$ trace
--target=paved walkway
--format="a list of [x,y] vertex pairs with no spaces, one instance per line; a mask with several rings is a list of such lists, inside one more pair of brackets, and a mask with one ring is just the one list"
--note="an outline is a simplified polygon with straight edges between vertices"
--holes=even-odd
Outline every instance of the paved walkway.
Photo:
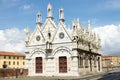
[[[0,80],[82,80],[86,78],[90,79],[89,78],[91,77],[102,76],[106,74],[107,72],[108,74],[108,72],[104,70],[103,72],[95,74],[90,74],[82,76],[76,77],[44,77],[38,76],[32,77],[28,76],[24,77],[17,77],[19,78],[13,77],[11,77],[7,78],[9,77],[5,78],[0,78]],[[111,71],[112,71],[112,70],[111,69]],[[110,72],[110,71],[109,70],[109,72]]]
[[98,75],[103,74],[101,73],[97,74],[94,75],[92,74],[76,77],[42,77],[40,76],[30,77],[31,76],[23,77],[14,78],[16,77],[11,77],[7,78],[9,77],[5,78],[0,78],[0,80],[77,80],[84,79],[84,78]]

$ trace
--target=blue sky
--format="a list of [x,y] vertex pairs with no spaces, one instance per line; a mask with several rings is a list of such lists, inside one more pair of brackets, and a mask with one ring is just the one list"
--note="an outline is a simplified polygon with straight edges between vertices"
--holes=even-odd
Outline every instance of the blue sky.
[[59,22],[58,21],[58,12],[59,8],[63,7],[65,14],[66,24],[72,25],[71,24],[72,20],[75,18],[79,18],[81,23],[86,26],[88,18],[89,20],[90,18],[93,27],[100,26],[100,25],[113,24],[118,24],[120,23],[120,19],[119,15],[120,11],[120,4],[119,6],[120,1],[118,0],[0,0],[0,27],[1,25],[0,29],[4,29],[12,27],[17,27],[21,29],[25,28],[27,24],[32,30],[35,26],[35,19],[37,11],[40,11],[42,15],[43,21],[43,23],[46,17],[47,11],[47,9],[46,11],[48,3],[51,3],[53,7],[53,14],[55,21]]
[[[39,10],[41,12],[42,16],[42,22],[44,23],[45,20],[47,15],[47,6],[50,2],[53,8],[53,16],[56,23],[57,24],[58,24],[59,10],[61,8],[65,9],[64,10],[65,21],[66,25],[71,25],[74,18],[79,18],[81,24],[83,24],[86,29],[87,23],[87,21],[90,20],[91,22],[91,26],[93,30],[94,31],[98,34],[99,34],[101,38],[102,52],[104,54],[119,54],[120,56],[120,0],[0,0],[0,45],[4,45],[5,46],[0,46],[0,50],[7,51],[20,52],[24,52],[24,38],[25,40],[24,29],[27,27],[25,26],[29,26],[31,31],[32,31],[35,29],[36,25],[36,14]],[[117,47],[114,46],[118,45],[117,46]]]

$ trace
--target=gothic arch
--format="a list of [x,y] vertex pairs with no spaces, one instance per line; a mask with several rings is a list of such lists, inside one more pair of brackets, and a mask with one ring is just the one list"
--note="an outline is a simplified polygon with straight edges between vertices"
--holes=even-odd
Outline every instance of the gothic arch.
[[44,55],[46,54],[44,50],[39,48],[35,49],[31,52],[30,58],[31,57],[38,52]]
[[71,56],[72,54],[72,50],[69,49],[69,48],[62,46],[61,46],[57,48],[53,51],[53,56],[59,51],[63,51],[63,50],[67,51]]

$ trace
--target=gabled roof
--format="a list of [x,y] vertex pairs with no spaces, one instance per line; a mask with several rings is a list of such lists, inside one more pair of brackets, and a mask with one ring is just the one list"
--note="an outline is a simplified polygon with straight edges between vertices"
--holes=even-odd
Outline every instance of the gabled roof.
[[12,52],[10,52],[0,51],[0,56],[23,56],[24,58],[25,54],[18,53]]
[[55,20],[47,19],[46,20],[43,26],[42,31],[43,31],[45,27],[48,22],[48,21],[52,24],[55,29],[56,29],[56,25],[54,21]]
[[59,22],[58,26],[56,30],[52,39],[52,41],[53,41],[56,34],[60,27],[60,24],[70,39],[72,40],[66,29],[67,28],[63,26],[66,26],[60,22]]
[[45,39],[39,27],[36,26],[36,27],[32,34],[31,35],[29,42],[29,44],[30,44],[32,40],[34,35],[35,35],[35,34],[38,29],[43,39],[45,40]]

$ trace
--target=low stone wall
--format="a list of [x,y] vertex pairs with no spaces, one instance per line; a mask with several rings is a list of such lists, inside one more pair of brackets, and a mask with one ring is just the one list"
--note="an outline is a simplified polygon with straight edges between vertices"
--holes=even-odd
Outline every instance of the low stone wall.
[[0,69],[0,77],[8,77],[17,76],[15,77],[22,76],[27,76],[28,74],[28,69]]

